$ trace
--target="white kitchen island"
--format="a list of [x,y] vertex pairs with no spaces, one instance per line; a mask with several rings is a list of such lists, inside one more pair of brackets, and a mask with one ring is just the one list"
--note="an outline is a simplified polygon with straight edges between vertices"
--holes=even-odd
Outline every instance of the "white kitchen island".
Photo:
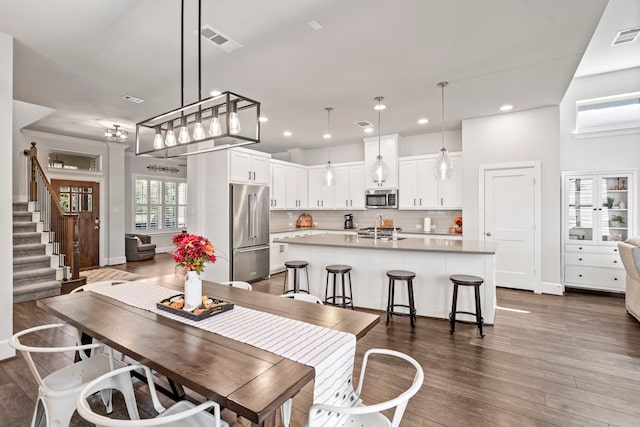
[[[407,238],[397,241],[366,238],[344,234],[321,234],[278,240],[289,245],[289,260],[303,260],[309,262],[310,293],[325,299],[326,266],[332,264],[346,264],[352,266],[353,302],[356,307],[386,310],[388,283],[386,271],[401,269],[416,272],[413,284],[417,315],[448,319],[451,307],[453,288],[448,276],[455,274],[477,275],[485,279],[481,289],[482,314],[486,324],[494,324],[496,299],[495,276],[495,260],[496,244],[486,242],[466,240],[449,240],[430,237],[418,238]],[[460,287],[458,299],[458,311],[474,311],[473,288]],[[396,286],[396,303],[407,300],[406,287],[400,281]],[[472,316],[458,315],[461,320],[474,320]]]

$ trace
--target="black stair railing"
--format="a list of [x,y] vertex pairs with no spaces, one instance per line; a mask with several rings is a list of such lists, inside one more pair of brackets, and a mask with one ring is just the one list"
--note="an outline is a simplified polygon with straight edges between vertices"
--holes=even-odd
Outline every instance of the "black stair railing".
[[30,168],[29,193],[29,201],[35,203],[36,208],[40,213],[40,220],[43,224],[43,231],[48,233],[49,241],[52,245],[54,255],[58,255],[58,264],[63,270],[63,280],[79,280],[79,261],[80,253],[78,219],[80,215],[72,213],[66,213],[62,207],[59,199],[37,158],[37,152],[36,143],[32,141],[30,149],[25,149],[24,154],[29,158]]

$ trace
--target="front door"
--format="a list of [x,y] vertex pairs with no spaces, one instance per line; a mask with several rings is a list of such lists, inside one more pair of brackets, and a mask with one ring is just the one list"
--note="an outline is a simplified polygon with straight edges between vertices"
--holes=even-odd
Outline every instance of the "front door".
[[52,179],[51,183],[60,200],[63,209],[65,213],[75,213],[79,215],[79,219],[78,223],[80,252],[79,266],[80,270],[99,267],[100,228],[99,183],[93,182],[65,180]]
[[495,241],[499,245],[496,254],[496,286],[527,290],[536,290],[536,259],[537,255],[536,244],[536,194],[535,171],[533,167],[512,168],[484,169],[484,224],[479,225],[483,227],[484,241]]

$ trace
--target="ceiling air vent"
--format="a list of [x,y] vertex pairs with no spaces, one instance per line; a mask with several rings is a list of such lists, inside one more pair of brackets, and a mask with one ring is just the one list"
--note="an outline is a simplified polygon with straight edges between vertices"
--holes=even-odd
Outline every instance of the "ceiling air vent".
[[203,25],[201,28],[200,35],[204,38],[223,50],[228,53],[230,53],[242,47],[241,44],[231,39],[217,30],[208,25]]
[[612,43],[612,46],[615,46],[627,43],[630,43],[635,41],[640,33],[640,27],[636,27],[634,28],[628,29],[618,32]]
[[363,128],[373,127],[373,125],[371,122],[365,121],[358,121],[353,123],[355,124],[355,125],[360,127]]

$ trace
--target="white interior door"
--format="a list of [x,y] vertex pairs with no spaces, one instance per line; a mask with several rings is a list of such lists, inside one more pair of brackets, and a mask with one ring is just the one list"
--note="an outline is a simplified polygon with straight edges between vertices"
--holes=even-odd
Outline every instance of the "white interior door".
[[535,171],[533,167],[524,167],[507,169],[484,169],[484,240],[498,243],[498,249],[496,253],[496,286],[527,290],[536,290],[536,194]]

